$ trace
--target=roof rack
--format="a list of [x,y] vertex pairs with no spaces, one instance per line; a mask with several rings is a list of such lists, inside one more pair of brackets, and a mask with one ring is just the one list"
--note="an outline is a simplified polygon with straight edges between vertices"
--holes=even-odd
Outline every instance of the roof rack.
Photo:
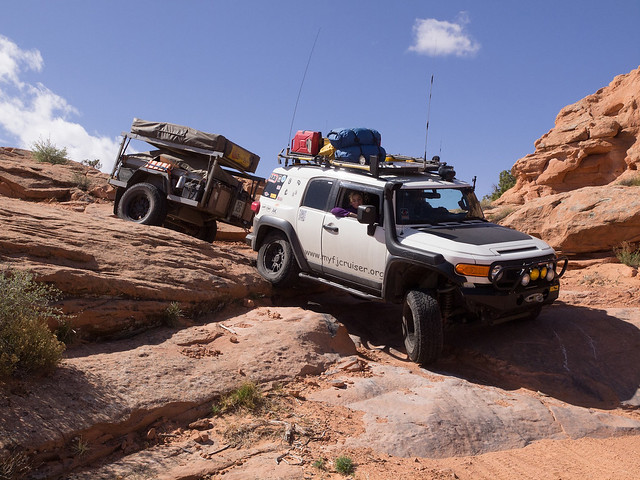
[[387,155],[384,161],[380,161],[376,155],[370,156],[368,163],[364,156],[360,157],[360,163],[345,162],[334,158],[317,155],[309,155],[292,152],[287,148],[278,153],[278,162],[288,166],[290,162],[293,165],[303,165],[342,168],[353,170],[358,173],[369,174],[376,178],[383,174],[413,174],[427,172],[435,172],[446,180],[452,180],[455,174],[452,166],[448,166],[445,162],[441,162],[439,156],[435,156],[428,161],[421,157],[413,157],[401,155]]

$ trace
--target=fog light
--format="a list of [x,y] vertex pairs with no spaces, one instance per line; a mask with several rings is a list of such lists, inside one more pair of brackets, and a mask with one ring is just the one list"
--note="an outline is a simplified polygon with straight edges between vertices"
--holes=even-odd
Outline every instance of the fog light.
[[528,274],[526,274],[522,277],[521,282],[522,286],[526,286],[525,287],[530,283],[531,279],[530,275]]
[[546,280],[550,282],[555,278],[555,272],[553,268],[549,268],[547,273],[546,276]]
[[540,278],[546,278],[546,277],[548,270],[546,266],[543,266],[540,270]]
[[536,281],[540,276],[540,272],[537,268],[533,268],[530,272],[530,280],[532,281]]

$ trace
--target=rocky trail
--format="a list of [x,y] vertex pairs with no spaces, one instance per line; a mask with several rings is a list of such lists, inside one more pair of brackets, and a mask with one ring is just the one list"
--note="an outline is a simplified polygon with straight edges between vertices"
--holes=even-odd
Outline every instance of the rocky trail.
[[[78,335],[53,376],[5,381],[0,389],[0,455],[27,479],[319,479],[346,478],[337,471],[337,457],[351,458],[356,479],[552,479],[575,480],[587,478],[633,479],[640,478],[640,283],[637,270],[620,264],[608,254],[584,252],[572,257],[561,287],[560,301],[543,311],[538,320],[447,332],[445,352],[440,361],[426,370],[408,361],[402,344],[398,307],[361,300],[303,282],[287,292],[276,292],[257,275],[254,253],[242,242],[243,232],[221,226],[218,238],[212,245],[169,230],[125,222],[115,217],[103,174],[80,165],[58,166],[35,163],[26,151],[4,148],[0,150],[0,259],[2,268],[31,270],[38,280],[55,285],[63,294],[59,306],[70,316]],[[248,385],[258,386],[260,405],[254,409],[223,410],[226,395]],[[90,179],[90,189],[77,188],[77,175]],[[629,197],[638,187],[615,187]]]

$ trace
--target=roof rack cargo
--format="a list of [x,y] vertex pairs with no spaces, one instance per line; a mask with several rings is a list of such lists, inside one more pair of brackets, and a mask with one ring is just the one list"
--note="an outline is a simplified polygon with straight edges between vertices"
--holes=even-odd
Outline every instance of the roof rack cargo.
[[382,162],[374,155],[369,157],[369,163],[362,155],[359,163],[345,162],[334,158],[317,155],[309,155],[291,152],[289,147],[278,153],[278,162],[286,166],[290,164],[300,166],[307,165],[349,169],[360,173],[369,174],[376,178],[383,174],[404,174],[409,173],[413,174],[427,172],[435,172],[448,182],[454,178],[455,172],[452,167],[441,161],[439,156],[434,156],[430,161],[420,157],[415,157],[400,155],[388,155]]

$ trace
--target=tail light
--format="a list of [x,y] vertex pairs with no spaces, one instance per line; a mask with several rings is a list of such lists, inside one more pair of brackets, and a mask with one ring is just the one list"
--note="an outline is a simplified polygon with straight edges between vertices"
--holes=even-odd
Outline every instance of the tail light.
[[258,201],[253,201],[251,205],[251,210],[256,214],[259,212],[260,208],[260,202]]

